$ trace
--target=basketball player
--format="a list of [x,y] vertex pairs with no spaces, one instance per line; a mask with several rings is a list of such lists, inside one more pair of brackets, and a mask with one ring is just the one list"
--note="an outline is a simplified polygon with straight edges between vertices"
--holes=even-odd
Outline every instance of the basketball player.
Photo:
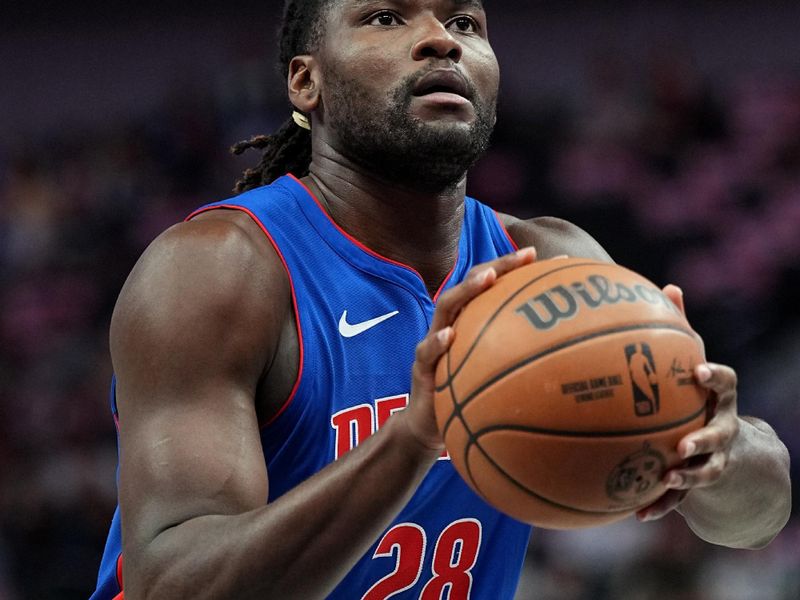
[[[497,214],[465,195],[465,172],[486,148],[495,119],[499,67],[488,41],[486,17],[480,0],[289,0],[281,37],[281,57],[295,114],[274,136],[257,138],[236,148],[261,147],[265,158],[240,181],[238,197],[205,207],[161,235],[144,253],[122,290],[111,326],[111,346],[116,376],[112,399],[120,441],[119,500],[94,597],[159,598],[396,598],[512,599],[531,530],[494,511],[470,491],[448,463],[432,413],[434,365],[453,340],[452,323],[461,308],[503,274],[534,260],[563,254],[611,260],[592,238],[572,224],[554,219],[523,221]],[[647,521],[678,508],[691,528],[705,540],[734,547],[759,547],[774,537],[789,516],[788,454],[769,425],[737,416],[735,372],[723,365],[698,365],[696,379],[713,392],[714,414],[708,425],[679,442],[681,456],[703,460],[665,475],[668,493],[638,516]],[[677,287],[666,292],[682,307]]]

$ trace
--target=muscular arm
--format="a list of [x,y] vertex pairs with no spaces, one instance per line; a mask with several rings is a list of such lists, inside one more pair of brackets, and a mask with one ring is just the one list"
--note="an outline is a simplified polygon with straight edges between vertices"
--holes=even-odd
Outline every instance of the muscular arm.
[[696,480],[692,483],[696,485],[677,508],[697,535],[709,542],[736,548],[761,548],[768,544],[782,529],[790,516],[791,507],[788,451],[768,424],[752,417],[738,417],[738,433],[731,447],[727,464],[712,464],[712,469],[720,471],[720,478],[711,485],[701,487]]
[[[736,548],[761,548],[776,536],[787,522],[791,511],[791,489],[788,451],[773,429],[761,420],[739,415],[737,408],[737,376],[732,368],[722,365],[707,363],[695,366],[695,376],[698,382],[709,390],[714,412],[706,426],[685,436],[678,444],[678,453],[690,464],[667,473],[663,481],[669,490],[655,504],[641,511],[638,516],[643,520],[657,519],[675,508],[682,514],[690,527],[697,535],[708,542]],[[666,286],[665,291],[679,308],[684,311],[682,292],[674,286]]]
[[452,341],[449,327],[463,303],[487,287],[502,270],[532,259],[532,255],[501,259],[488,278],[472,277],[440,298],[430,334],[418,345],[409,408],[390,419],[385,427],[350,452],[274,502],[266,504],[269,481],[263,459],[254,399],[258,388],[275,380],[269,370],[282,348],[280,336],[292,314],[289,286],[278,258],[251,222],[225,214],[178,225],[155,241],[136,266],[122,292],[112,321],[111,342],[117,385],[120,432],[120,503],[123,527],[125,598],[319,598],[328,594],[398,513],[441,452],[442,444],[435,427],[432,404],[435,362]]
[[120,427],[120,500],[123,528],[125,594],[130,599],[147,597],[314,598],[327,593],[375,539],[408,498],[439,452],[415,443],[400,418],[342,459],[273,503],[266,505],[268,487],[254,402],[257,386],[279,350],[279,336],[286,318],[291,318],[289,289],[280,262],[266,243],[256,244],[242,223],[216,218],[181,224],[165,234],[148,250],[134,270],[121,295],[112,323],[111,344],[116,373]]
[[511,237],[519,247],[532,246],[536,247],[538,259],[546,259],[561,255],[591,259],[613,263],[612,259],[599,243],[583,230],[577,226],[565,220],[553,217],[541,217],[528,220],[522,220],[506,214],[499,214],[500,219]]

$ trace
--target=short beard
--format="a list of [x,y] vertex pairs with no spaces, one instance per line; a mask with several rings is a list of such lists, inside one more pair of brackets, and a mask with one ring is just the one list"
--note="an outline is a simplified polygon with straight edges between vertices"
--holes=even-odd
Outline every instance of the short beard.
[[[477,118],[468,128],[450,123],[427,123],[409,114],[414,85],[425,72],[420,72],[407,77],[389,96],[389,103],[378,103],[354,80],[343,77],[331,67],[326,75],[329,100],[325,107],[325,117],[341,143],[340,152],[378,177],[403,186],[426,192],[439,192],[451,189],[460,183],[468,170],[487,150],[494,126],[496,110],[495,102],[484,103],[471,85],[470,94]],[[387,107],[382,111],[377,110],[380,105]]]

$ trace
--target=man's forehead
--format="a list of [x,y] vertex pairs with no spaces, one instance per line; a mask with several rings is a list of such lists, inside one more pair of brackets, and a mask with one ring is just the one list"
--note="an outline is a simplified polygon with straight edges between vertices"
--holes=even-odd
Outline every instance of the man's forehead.
[[[482,0],[440,0],[443,4],[447,4],[458,7],[469,7],[481,10],[484,10],[484,8]],[[350,6],[356,8],[363,6],[383,3],[385,4],[387,0],[344,0],[342,4],[346,6]],[[399,5],[403,5],[412,4],[420,0],[388,0],[392,3]]]

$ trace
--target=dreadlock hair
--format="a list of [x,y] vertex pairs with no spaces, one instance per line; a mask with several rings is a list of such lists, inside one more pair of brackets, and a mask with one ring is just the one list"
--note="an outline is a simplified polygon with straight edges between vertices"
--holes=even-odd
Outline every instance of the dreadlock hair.
[[[299,178],[308,174],[311,158],[311,136],[309,131],[298,126],[291,117],[272,135],[257,135],[248,140],[238,142],[231,147],[231,152],[237,156],[250,149],[262,150],[262,159],[256,167],[247,169],[236,183],[234,191],[240,193],[269,183],[289,171]],[[314,52],[322,34],[322,23],[325,7],[333,0],[286,0],[282,24],[280,30],[279,53],[280,69],[285,82],[288,78],[289,64],[293,57]]]

